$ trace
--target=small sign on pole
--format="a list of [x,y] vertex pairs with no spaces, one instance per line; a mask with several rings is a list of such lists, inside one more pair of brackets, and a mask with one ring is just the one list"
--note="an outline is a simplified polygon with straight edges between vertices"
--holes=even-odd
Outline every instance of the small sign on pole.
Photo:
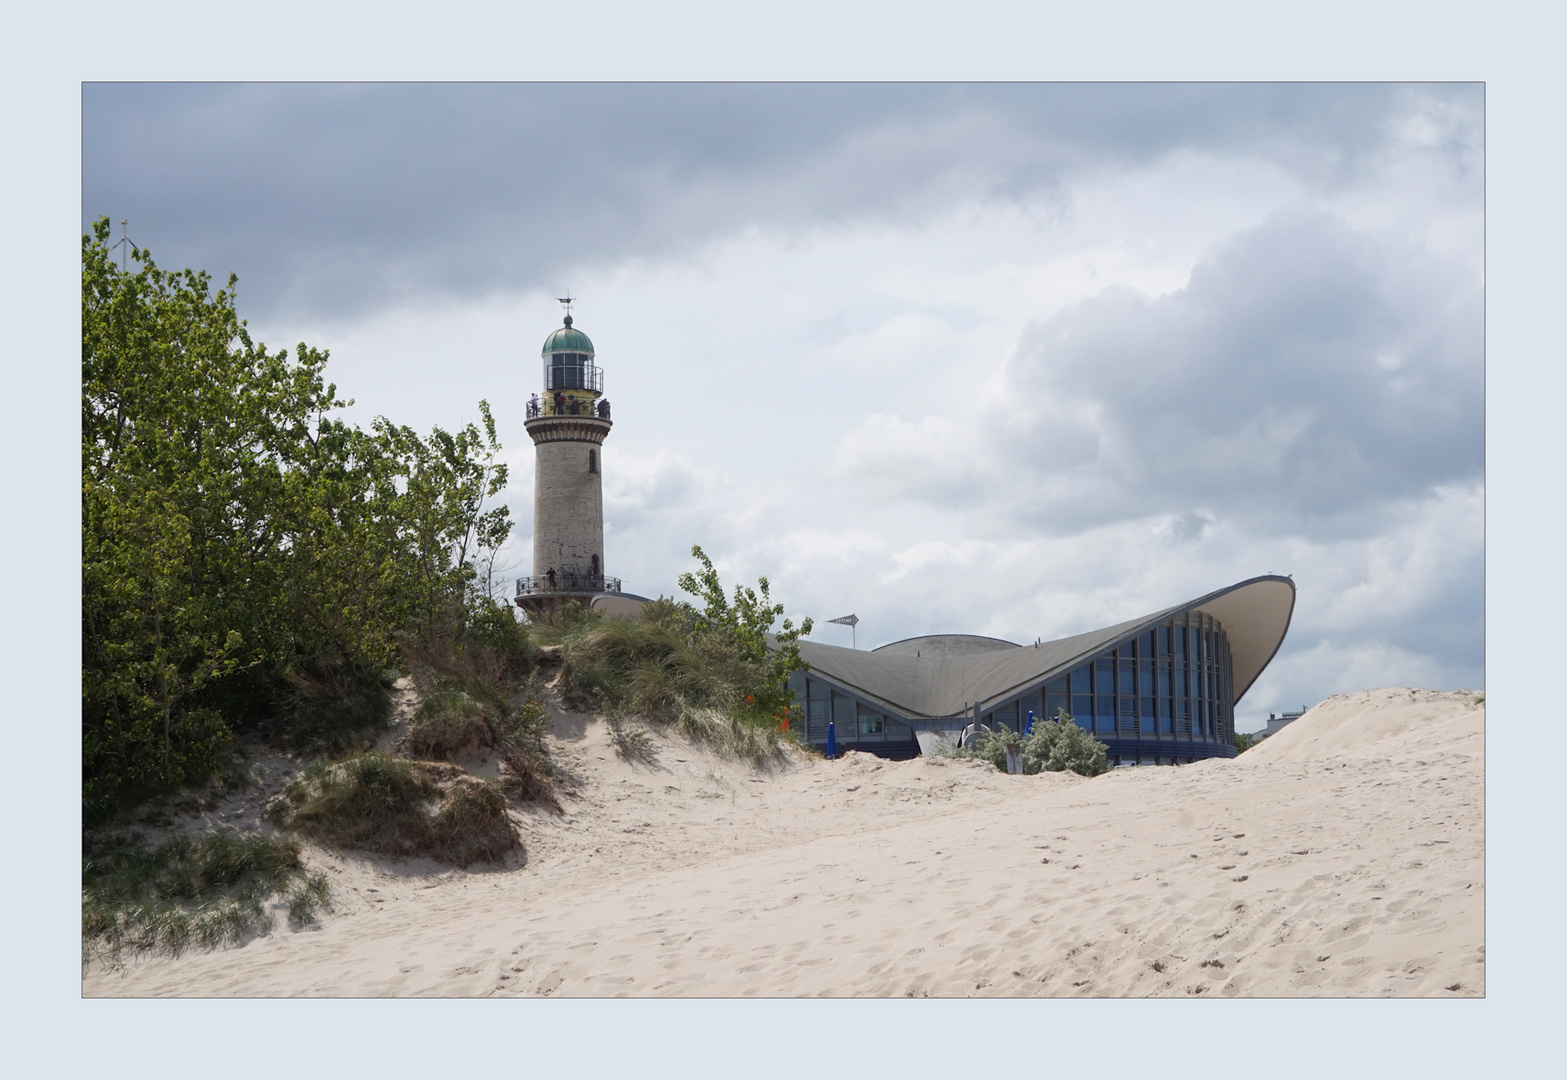
[[847,625],[851,627],[851,648],[857,648],[857,634],[854,628],[857,627],[858,620],[857,615],[852,613],[843,617],[827,620],[828,623],[833,624]]

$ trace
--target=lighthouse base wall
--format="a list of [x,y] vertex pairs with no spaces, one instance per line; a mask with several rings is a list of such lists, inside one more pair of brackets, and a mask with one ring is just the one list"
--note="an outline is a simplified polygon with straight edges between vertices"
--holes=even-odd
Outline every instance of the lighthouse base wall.
[[535,442],[536,465],[533,534],[533,576],[542,580],[553,570],[559,579],[570,573],[600,576],[604,574],[601,442],[551,440]]

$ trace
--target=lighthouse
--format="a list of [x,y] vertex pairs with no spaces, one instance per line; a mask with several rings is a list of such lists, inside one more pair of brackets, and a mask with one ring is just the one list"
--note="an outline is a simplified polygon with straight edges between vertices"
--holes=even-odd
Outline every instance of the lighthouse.
[[587,334],[574,327],[569,298],[564,299],[567,309],[562,326],[547,337],[542,348],[543,390],[527,402],[525,426],[535,446],[535,484],[532,575],[517,581],[517,603],[526,610],[545,611],[572,600],[588,606],[595,594],[620,592],[620,581],[606,576],[603,535],[602,446],[611,429],[610,404],[603,396],[603,373],[595,362],[595,349]]

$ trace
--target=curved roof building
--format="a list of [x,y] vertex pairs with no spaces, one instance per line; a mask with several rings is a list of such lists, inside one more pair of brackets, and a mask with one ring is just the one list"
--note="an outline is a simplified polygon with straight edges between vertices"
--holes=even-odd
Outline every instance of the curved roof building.
[[1233,755],[1233,710],[1281,646],[1293,612],[1296,588],[1289,577],[1269,575],[1246,580],[1194,600],[1096,631],[1024,646],[993,638],[964,635],[939,635],[907,639],[864,652],[810,642],[798,646],[812,669],[790,680],[804,718],[804,738],[823,745],[831,721],[838,745],[894,757],[912,756],[976,723],[1025,731],[1032,720],[1065,712],[1107,744],[1114,764],[1164,764]]

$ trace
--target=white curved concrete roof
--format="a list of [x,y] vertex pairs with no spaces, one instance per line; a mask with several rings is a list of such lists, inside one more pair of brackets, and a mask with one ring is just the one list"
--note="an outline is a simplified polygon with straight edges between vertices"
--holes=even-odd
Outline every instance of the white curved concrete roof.
[[1237,703],[1277,652],[1288,628],[1295,600],[1294,582],[1287,577],[1268,575],[1244,581],[1182,604],[1099,630],[1033,646],[1019,646],[997,639],[966,635],[944,635],[907,639],[867,652],[801,641],[800,653],[815,672],[898,714],[913,719],[959,716],[975,700],[985,708],[1068,671],[1124,639],[1140,633],[1179,613],[1204,612],[1221,621],[1229,638]]

